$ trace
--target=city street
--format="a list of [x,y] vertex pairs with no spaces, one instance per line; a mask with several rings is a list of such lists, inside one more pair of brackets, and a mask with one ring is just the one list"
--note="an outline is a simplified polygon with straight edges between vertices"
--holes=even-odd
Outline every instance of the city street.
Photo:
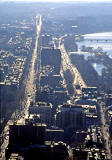
[[[26,84],[25,93],[25,99],[23,103],[24,104],[23,109],[20,113],[20,118],[15,120],[16,123],[20,124],[24,124],[25,122],[25,115],[29,114],[28,113],[28,109],[30,105],[31,101],[35,101],[35,93],[36,89],[35,80],[35,72],[34,68],[37,57],[37,52],[38,44],[39,34],[40,36],[42,22],[41,17],[39,14],[37,17],[36,15],[36,28],[37,26],[36,30],[37,30],[36,34],[36,38],[34,51],[32,55],[31,65],[31,69],[30,67],[28,77]],[[2,134],[6,135],[7,137],[8,138],[4,138],[3,143],[1,147],[1,155],[0,160],[4,160],[5,158],[4,159],[5,153],[5,149],[7,148],[9,141],[9,125],[13,125],[14,122],[13,122],[15,118],[11,118],[13,119],[11,121],[10,119],[4,129],[4,130]],[[12,117],[13,117],[17,114],[13,113]],[[38,22],[39,19],[39,24]]]
[[111,152],[111,148],[110,150],[111,146],[110,148],[109,137],[108,126],[106,125],[105,112],[103,108],[103,106],[106,104],[102,102],[99,103],[100,106],[101,120],[102,133],[103,135],[105,146],[107,155],[107,159],[110,160],[111,160],[112,157]]
[[[35,78],[36,74],[35,76],[35,71],[34,67],[36,62],[37,56],[38,41],[41,29],[42,22],[41,17],[42,16],[36,16],[37,22],[36,20],[37,25],[37,29],[36,38],[34,51],[32,57],[31,63],[31,67],[29,73],[27,82],[26,87],[25,93],[26,97],[26,101],[25,114],[26,116],[28,113],[28,109],[31,101],[33,101],[34,103],[35,99],[35,93],[36,89]],[[39,24],[37,23],[38,19],[39,17]]]
[[82,77],[77,68],[72,64],[68,54],[67,53],[64,47],[64,44],[61,44],[61,40],[60,38],[59,44],[59,48],[61,51],[62,57],[62,61],[63,71],[66,71],[68,68],[70,70],[74,79],[73,85],[77,93],[77,94],[81,94],[81,90],[76,90],[75,86],[78,85],[79,85],[81,89],[83,87],[87,87],[87,86]]

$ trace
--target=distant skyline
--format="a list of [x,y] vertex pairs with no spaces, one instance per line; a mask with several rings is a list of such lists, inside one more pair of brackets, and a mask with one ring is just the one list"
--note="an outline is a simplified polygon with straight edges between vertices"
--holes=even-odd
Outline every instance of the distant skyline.
[[112,0],[1,0],[3,2],[8,1],[11,2],[9,1],[18,2],[112,2]]

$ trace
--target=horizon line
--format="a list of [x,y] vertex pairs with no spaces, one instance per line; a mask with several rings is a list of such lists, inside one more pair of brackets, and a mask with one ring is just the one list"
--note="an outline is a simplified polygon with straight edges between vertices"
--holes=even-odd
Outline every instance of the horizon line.
[[1,0],[2,4],[4,2],[10,2],[19,3],[17,2],[22,3],[20,2],[25,3],[39,3],[37,2],[42,3],[112,3],[112,0],[104,1],[106,0],[97,1],[93,0],[89,1],[91,0],[84,0],[86,1],[82,0],[84,1],[80,0],[75,0],[77,1],[71,0],[72,1],[66,0],[68,1],[64,0],[59,1],[53,0],[55,1],[47,0],[36,0],[38,1],[32,0],[26,0],[28,1],[24,0],[16,0],[18,1],[14,0]]

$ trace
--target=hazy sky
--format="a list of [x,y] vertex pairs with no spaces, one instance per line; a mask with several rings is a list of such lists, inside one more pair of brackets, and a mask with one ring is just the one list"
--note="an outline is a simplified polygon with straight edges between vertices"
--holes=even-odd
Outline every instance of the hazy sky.
[[16,1],[14,2],[19,1],[31,2],[29,1],[34,2],[70,2],[68,1],[73,2],[108,2],[106,1],[112,2],[112,0],[2,0],[5,1]]

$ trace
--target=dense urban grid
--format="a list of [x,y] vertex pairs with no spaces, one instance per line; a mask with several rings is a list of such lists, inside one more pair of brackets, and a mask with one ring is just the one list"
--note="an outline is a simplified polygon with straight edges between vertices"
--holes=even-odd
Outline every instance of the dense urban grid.
[[[50,160],[112,160],[112,21],[110,18],[112,15],[111,11],[112,3],[100,4],[87,4],[89,5],[73,3],[75,4],[57,4],[45,3],[45,7],[40,3],[33,3],[29,4],[19,3],[1,3],[0,6],[1,11],[0,28],[0,90],[1,94],[0,99],[0,122],[1,126],[0,135],[0,143],[1,147],[0,152],[0,160],[34,160],[38,159],[43,160],[47,159]],[[7,8],[8,16],[3,8]],[[94,13],[94,9],[97,9],[96,13]],[[103,48],[110,48],[111,48],[106,50]],[[96,17],[96,24],[94,20]]]

